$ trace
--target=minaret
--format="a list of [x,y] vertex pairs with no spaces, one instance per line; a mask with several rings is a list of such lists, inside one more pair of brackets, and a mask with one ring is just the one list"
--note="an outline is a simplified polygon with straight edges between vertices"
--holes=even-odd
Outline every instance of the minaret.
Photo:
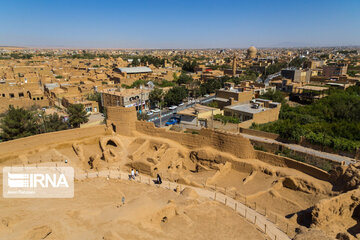
[[235,52],[233,57],[233,61],[232,72],[233,70],[232,76],[234,77],[236,74],[236,59]]

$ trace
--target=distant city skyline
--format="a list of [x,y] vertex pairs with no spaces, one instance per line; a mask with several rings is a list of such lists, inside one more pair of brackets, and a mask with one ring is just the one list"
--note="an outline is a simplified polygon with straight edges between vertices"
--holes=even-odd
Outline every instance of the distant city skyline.
[[2,2],[2,13],[0,17],[0,46],[13,46],[43,48],[124,48],[149,49],[246,48],[253,45],[259,48],[300,47],[360,46],[360,33],[359,29],[360,21],[360,1],[356,0],[340,1],[335,0],[293,1],[278,0],[270,1],[261,0],[249,1],[223,1],[203,0],[185,1],[166,0],[150,1],[146,0],[132,1],[53,1],[44,1],[38,0],[32,1],[21,0]]

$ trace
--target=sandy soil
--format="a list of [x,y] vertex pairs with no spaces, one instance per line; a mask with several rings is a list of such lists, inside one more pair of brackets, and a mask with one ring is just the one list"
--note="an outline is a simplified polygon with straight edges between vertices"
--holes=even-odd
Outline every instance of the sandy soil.
[[[75,199],[35,199],[31,200],[11,199],[0,199],[0,239],[75,239],[231,239],[264,239],[263,235],[255,229],[254,225],[250,224],[230,209],[209,200],[199,199],[189,199],[174,192],[125,181],[119,182],[98,179],[75,183]],[[98,171],[114,168],[130,172],[131,168],[138,169],[141,174],[155,176],[160,173],[164,179],[198,187],[215,185],[220,189],[226,189],[232,196],[235,192],[247,199],[247,203],[251,205],[256,203],[257,210],[262,213],[267,209],[268,215],[277,216],[279,221],[282,219],[284,225],[291,223],[289,232],[293,232],[299,226],[295,218],[289,218],[313,206],[321,200],[331,198],[331,183],[320,180],[293,169],[276,167],[256,159],[239,159],[230,154],[209,148],[203,149],[188,149],[176,142],[166,139],[144,136],[133,137],[107,136],[100,138],[85,139],[74,143],[60,144],[53,148],[33,149],[29,152],[0,163],[0,171],[2,166],[9,166],[10,162],[19,165],[38,162],[63,162],[67,158],[69,166],[73,166],[75,170]],[[126,196],[126,204],[122,207],[121,196]],[[197,158],[192,154],[198,152]]]
[[[265,239],[264,235],[259,232],[253,225],[249,223],[231,209],[213,201],[197,197],[193,198],[167,190],[142,184],[122,180],[109,180],[101,179],[90,179],[75,183],[75,197],[71,199],[8,199],[0,198],[0,239],[7,240],[19,239],[34,240],[47,239],[45,240],[60,239],[74,240],[83,239],[105,239],[109,240],[122,239],[242,239]],[[123,196],[125,197],[125,205],[120,201]]]

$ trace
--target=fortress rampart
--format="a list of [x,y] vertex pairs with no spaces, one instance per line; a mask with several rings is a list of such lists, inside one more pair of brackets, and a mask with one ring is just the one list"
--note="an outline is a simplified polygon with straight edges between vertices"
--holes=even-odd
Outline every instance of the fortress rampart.
[[153,123],[136,120],[136,113],[135,108],[108,107],[108,116],[107,127],[104,125],[86,128],[80,128],[37,135],[5,142],[0,144],[0,162],[10,158],[18,156],[25,152],[36,151],[40,148],[46,148],[68,143],[71,144],[76,141],[89,139],[90,138],[99,137],[111,134],[110,128],[119,135],[134,136],[138,134],[142,134],[169,139],[177,142],[190,149],[195,149],[205,147],[211,147],[217,150],[231,154],[242,159],[258,159],[262,161],[275,166],[292,168],[319,179],[329,181],[329,175],[327,172],[308,164],[288,158],[265,152],[255,150],[248,139],[243,137],[239,134],[209,129],[202,129],[196,134],[187,133],[172,131],[161,128],[156,128]]
[[80,128],[49,133],[41,134],[0,143],[0,162],[4,161],[8,157],[19,155],[24,152],[34,150],[38,148],[46,147],[65,143],[66,142],[70,142],[72,145],[72,142],[93,137],[108,135],[105,124],[93,127],[85,128]]
[[149,122],[141,121],[136,121],[136,131],[145,134],[152,136],[167,138],[177,142],[191,149],[199,148],[208,146],[221,151],[231,153],[237,157],[246,159],[251,158],[256,158],[255,152],[249,140],[245,138],[238,134],[235,134],[222,131],[216,131],[209,129],[201,129],[198,134],[193,134],[183,133],[156,128],[153,123]]

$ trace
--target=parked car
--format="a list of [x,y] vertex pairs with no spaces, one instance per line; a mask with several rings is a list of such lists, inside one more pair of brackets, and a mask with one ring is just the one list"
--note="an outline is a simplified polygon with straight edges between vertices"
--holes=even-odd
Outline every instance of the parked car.
[[154,112],[151,110],[147,112],[148,117],[149,116],[153,114]]
[[174,110],[178,107],[174,105],[170,107],[169,106],[169,110]]
[[210,95],[209,94],[205,94],[204,97],[210,97]]
[[171,117],[165,124],[165,126],[168,126],[178,124],[180,123],[180,118],[178,117]]
[[179,106],[183,106],[185,104],[183,102],[178,105]]
[[157,108],[151,111],[154,113],[159,113],[160,111],[161,110]]

